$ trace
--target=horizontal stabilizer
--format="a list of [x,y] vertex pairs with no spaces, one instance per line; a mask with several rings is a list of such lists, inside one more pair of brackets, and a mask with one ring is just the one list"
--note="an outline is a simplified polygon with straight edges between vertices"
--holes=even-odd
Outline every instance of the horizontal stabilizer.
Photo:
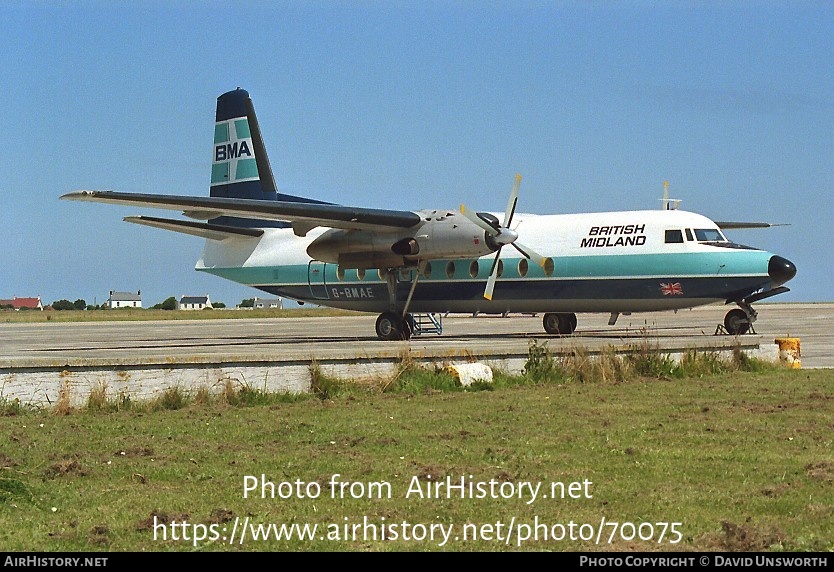
[[123,219],[127,222],[188,234],[212,240],[221,241],[230,238],[256,238],[263,235],[263,229],[234,227],[221,225],[143,216],[130,216]]
[[332,228],[364,230],[393,230],[413,227],[422,220],[415,212],[348,207],[336,205],[234,198],[185,196],[125,193],[110,191],[80,190],[63,195],[61,199],[138,206],[182,211],[185,215],[205,220],[210,220],[222,216],[245,217],[268,221],[285,221],[300,223],[299,227],[308,230],[318,226]]
[[779,224],[760,222],[744,222],[722,221],[715,221],[719,228],[724,229],[743,229],[764,228],[768,228],[778,226],[790,226],[786,223],[779,223]]

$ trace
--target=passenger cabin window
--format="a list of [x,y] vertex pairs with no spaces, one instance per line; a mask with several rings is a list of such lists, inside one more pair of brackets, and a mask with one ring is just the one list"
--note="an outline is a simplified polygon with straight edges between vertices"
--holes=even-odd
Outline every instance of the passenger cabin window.
[[454,278],[455,272],[455,265],[454,261],[449,261],[446,265],[445,270],[446,276],[450,279]]
[[691,229],[687,228],[685,231],[687,241],[692,241],[694,240],[693,235]]
[[684,243],[682,230],[677,229],[665,230],[665,243]]
[[725,238],[718,229],[695,229],[695,235],[698,241],[705,242],[714,242],[718,241],[722,242],[727,240]]

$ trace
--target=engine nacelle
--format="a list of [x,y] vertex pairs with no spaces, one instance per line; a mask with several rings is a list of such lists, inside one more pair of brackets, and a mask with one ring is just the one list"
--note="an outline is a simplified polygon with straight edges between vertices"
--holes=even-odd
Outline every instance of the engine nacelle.
[[310,257],[323,262],[338,264],[344,268],[380,268],[404,266],[417,263],[421,260],[475,258],[494,252],[496,248],[493,242],[488,240],[483,230],[461,215],[447,211],[421,211],[423,222],[417,227],[396,232],[380,232],[364,230],[353,230],[331,229],[315,239],[306,249]]

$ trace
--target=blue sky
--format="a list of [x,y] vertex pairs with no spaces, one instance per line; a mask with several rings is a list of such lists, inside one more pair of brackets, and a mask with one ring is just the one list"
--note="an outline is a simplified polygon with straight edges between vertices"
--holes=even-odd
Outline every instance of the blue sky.
[[202,239],[123,223],[123,215],[172,213],[57,200],[60,195],[79,188],[207,196],[216,96],[240,85],[252,95],[280,191],[343,204],[396,209],[454,208],[460,203],[483,210],[502,211],[516,171],[523,175],[519,211],[541,213],[658,208],[664,180],[683,208],[720,220],[763,220],[792,226],[729,232],[730,238],[784,255],[799,267],[783,301],[834,301],[831,191],[834,187],[834,5],[828,2],[587,2],[514,2],[369,1],[221,2],[1,2],[0,81],[6,130],[0,185],[2,230],[0,297],[40,295],[46,303],[62,298],[104,302],[110,290],[141,291],[146,306],[173,296],[205,294],[231,305],[259,292],[192,270],[202,250]]

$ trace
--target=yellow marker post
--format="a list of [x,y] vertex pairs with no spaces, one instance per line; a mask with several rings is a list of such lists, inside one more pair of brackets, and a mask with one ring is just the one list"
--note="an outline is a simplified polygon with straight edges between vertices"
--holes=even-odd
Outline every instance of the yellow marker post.
[[790,368],[797,369],[801,368],[801,359],[800,338],[776,338],[775,341],[779,349],[779,356],[780,362]]

